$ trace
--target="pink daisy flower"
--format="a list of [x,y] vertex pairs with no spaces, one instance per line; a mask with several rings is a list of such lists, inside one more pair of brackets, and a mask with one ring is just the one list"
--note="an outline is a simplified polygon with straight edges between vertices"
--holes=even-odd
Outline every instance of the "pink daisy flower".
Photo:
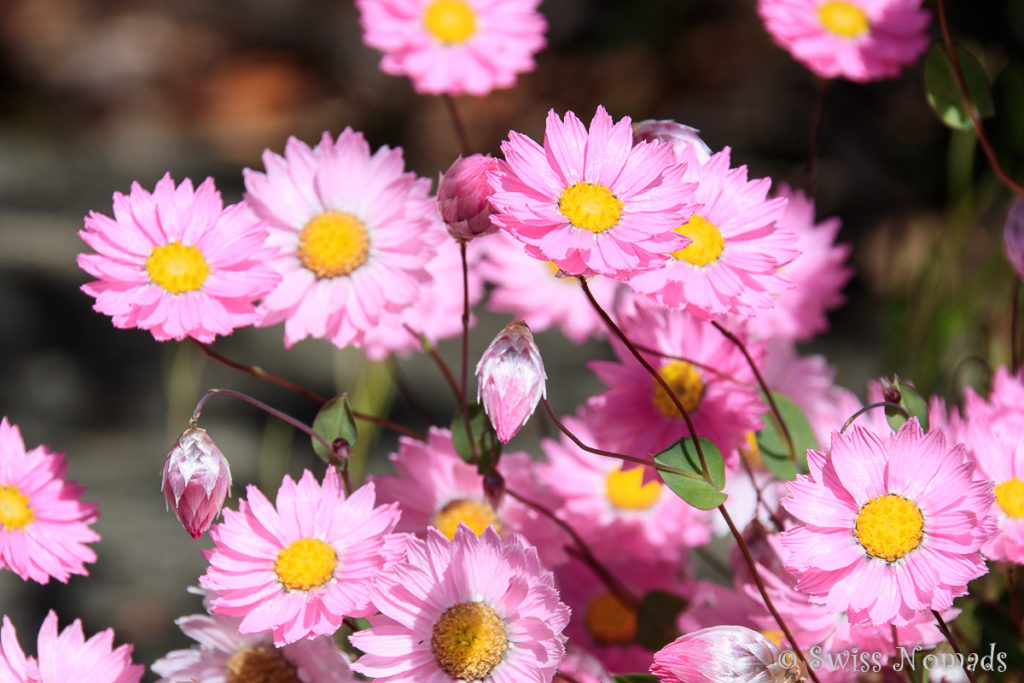
[[129,195],[113,193],[113,218],[91,211],[79,236],[98,253],[77,255],[78,266],[99,280],[82,285],[82,290],[96,299],[94,310],[112,316],[115,327],[148,329],[157,341],[190,337],[205,343],[258,320],[254,302],[272,289],[280,278],[264,264],[270,253],[264,246],[268,228],[242,202],[223,209],[222,198],[209,177],[195,190],[187,178],[177,188],[168,173],[157,183],[152,195],[134,182]]
[[37,657],[26,656],[20,647],[15,629],[9,618],[5,614],[0,632],[0,679],[8,683],[139,683],[145,670],[144,666],[131,663],[132,646],[126,644],[112,649],[114,636],[113,629],[104,630],[85,640],[81,622],[77,619],[58,634],[57,615],[51,609],[41,627],[37,639]]
[[348,657],[337,647],[331,637],[325,636],[295,642],[280,648],[275,647],[269,634],[244,635],[237,632],[241,619],[219,615],[196,614],[177,619],[176,623],[184,633],[199,644],[188,649],[172,651],[152,664],[151,669],[162,677],[159,683],[175,683],[179,681],[194,680],[206,683],[231,683],[238,680],[294,681],[304,683],[346,683],[353,680]]
[[267,243],[275,249],[270,265],[283,276],[280,284],[261,301],[262,326],[285,322],[284,345],[289,346],[308,336],[328,339],[338,347],[361,344],[367,331],[375,327],[386,311],[397,312],[416,301],[421,286],[430,279],[425,269],[435,253],[438,242],[447,238],[432,200],[428,195],[430,181],[405,172],[402,150],[383,147],[372,155],[363,135],[346,128],[335,142],[326,131],[316,148],[290,137],[283,157],[267,150],[263,156],[266,173],[244,170],[247,198],[256,213],[267,220],[270,231]]
[[774,41],[814,73],[825,78],[843,77],[853,81],[863,82],[898,76],[903,67],[912,63],[926,50],[930,42],[926,31],[930,18],[929,13],[921,9],[922,0],[757,0],[758,11]]
[[66,584],[71,574],[88,575],[84,563],[96,561],[96,554],[84,544],[95,542],[101,538],[89,526],[98,519],[96,503],[83,503],[80,498],[85,489],[73,481],[63,479],[68,465],[62,452],[52,452],[45,444],[26,451],[20,430],[4,417],[0,421],[0,569],[8,569],[23,579],[46,584],[51,577]]
[[385,52],[379,67],[387,74],[409,76],[416,91],[421,93],[482,96],[494,89],[512,87],[518,74],[534,69],[534,54],[545,46],[546,20],[537,10],[540,0],[355,0],[361,15],[364,43]]
[[199,583],[218,594],[209,605],[213,613],[243,618],[237,630],[243,634],[273,631],[274,645],[281,646],[314,636],[332,634],[340,627],[344,616],[362,617],[374,612],[367,590],[377,574],[402,556],[403,537],[391,534],[401,515],[394,504],[375,507],[374,485],[367,484],[345,498],[337,471],[328,467],[321,486],[307,469],[297,484],[285,475],[274,506],[254,485],[247,487],[248,500],[239,500],[239,511],[224,510],[224,522],[209,530],[216,547],[203,553],[211,564]]
[[768,177],[748,182],[746,166],[730,169],[730,151],[728,147],[701,163],[693,146],[684,146],[677,156],[687,164],[685,180],[698,182],[694,199],[702,205],[695,215],[675,227],[676,232],[690,239],[686,247],[675,251],[663,258],[658,268],[634,274],[629,280],[630,288],[669,308],[684,308],[701,319],[719,318],[728,314],[749,316],[759,309],[772,307],[776,295],[792,285],[777,271],[797,256],[795,234],[778,228],[777,222],[783,215],[786,203],[785,198],[765,199],[771,183]]
[[941,428],[925,434],[915,418],[884,439],[855,424],[843,434],[833,433],[830,453],[808,450],[809,475],[800,475],[788,485],[791,496],[782,500],[783,507],[803,524],[783,533],[781,539],[787,553],[786,568],[799,578],[796,589],[818,597],[830,612],[848,612],[851,623],[906,625],[921,611],[949,609],[954,597],[966,593],[967,582],[988,572],[979,550],[996,530],[989,513],[993,498],[991,483],[974,480],[974,465],[962,444],[949,445]]
[[693,213],[693,186],[683,181],[684,167],[677,161],[670,145],[654,142],[633,143],[630,119],[626,116],[615,124],[604,108],[599,105],[588,130],[572,111],[565,114],[564,121],[552,110],[548,114],[543,147],[513,130],[501,145],[506,161],[489,177],[494,191],[491,201],[496,210],[493,222],[525,244],[527,253],[541,260],[551,261],[568,274],[601,274],[621,278],[659,263],[663,255],[687,245],[686,239],[672,230]]
[[[620,321],[629,339],[638,345],[666,355],[644,354],[648,361],[674,391],[691,417],[698,435],[712,439],[729,461],[734,459],[735,450],[746,443],[746,432],[757,431],[762,425],[760,416],[766,411],[754,387],[754,378],[748,364],[736,347],[709,323],[696,318],[685,311],[669,311],[638,302],[633,311],[624,313]],[[613,339],[612,346],[618,361],[592,361],[588,366],[609,388],[589,400],[587,406],[594,413],[597,436],[606,447],[633,455],[642,456],[658,453],[689,433],[686,423],[665,391],[621,343]],[[760,345],[748,342],[748,349],[757,362],[762,354]]]
[[408,545],[408,560],[382,576],[373,589],[373,600],[381,615],[370,617],[371,628],[350,635],[350,643],[365,653],[352,667],[355,671],[386,683],[441,683],[447,681],[485,681],[497,683],[551,682],[564,652],[563,630],[569,619],[569,609],[559,601],[552,574],[543,568],[534,549],[515,538],[503,541],[492,528],[479,537],[464,525],[459,527],[451,541],[432,528],[425,541],[413,538]]

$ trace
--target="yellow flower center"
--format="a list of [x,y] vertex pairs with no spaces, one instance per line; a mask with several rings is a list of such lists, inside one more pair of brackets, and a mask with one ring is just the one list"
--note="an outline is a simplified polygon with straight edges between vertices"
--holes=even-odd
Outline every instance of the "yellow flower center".
[[[698,408],[704,389],[704,384],[700,374],[694,366],[686,361],[673,360],[658,370],[660,376],[672,390],[688,414],[692,413]],[[682,417],[671,398],[665,391],[661,384],[652,378],[654,386],[653,404],[664,416],[675,419]]]
[[1007,516],[1015,519],[1024,518],[1024,481],[1014,477],[996,485],[994,491],[995,499],[999,506]]
[[823,26],[833,34],[845,38],[856,38],[868,32],[871,27],[867,16],[863,9],[854,3],[841,0],[831,0],[822,4],[818,10],[819,18]]
[[226,677],[227,683],[301,683],[296,667],[283,656],[282,650],[267,644],[261,644],[240,649],[229,657],[226,663]]
[[745,435],[745,444],[739,447],[739,452],[749,466],[753,469],[764,469],[765,465],[764,460],[757,441],[756,433],[752,431],[748,431]]
[[718,227],[701,216],[694,214],[687,223],[675,229],[675,232],[690,238],[692,242],[682,249],[670,253],[677,260],[685,261],[695,266],[702,267],[713,263],[719,259],[725,246],[725,241]]
[[574,227],[588,230],[596,234],[604,232],[617,224],[621,217],[623,202],[619,199],[605,186],[581,181],[565,188],[560,197],[558,208]]
[[459,522],[463,522],[479,536],[489,527],[493,526],[497,532],[501,533],[501,526],[496,512],[489,504],[481,500],[465,499],[457,499],[448,503],[435,514],[432,524],[450,540],[454,538]]
[[921,511],[915,503],[896,494],[887,494],[873,498],[862,507],[857,515],[854,532],[856,538],[869,555],[892,562],[902,558],[920,545],[923,535],[924,520]]
[[643,482],[643,467],[636,467],[624,471],[620,466],[608,474],[605,481],[606,495],[608,499],[615,507],[625,510],[641,510],[648,509],[656,503],[661,493],[661,485],[656,481]]
[[281,584],[288,590],[300,590],[307,591],[320,586],[331,580],[338,563],[338,558],[334,548],[322,540],[306,537],[293,542],[279,552],[274,565],[274,569]]
[[173,295],[200,289],[211,271],[199,247],[184,245],[175,240],[167,244],[155,247],[151,252],[145,263],[145,267],[151,281]]
[[0,528],[10,531],[23,529],[34,521],[34,515],[28,499],[16,486],[0,486]]
[[772,629],[766,629],[759,632],[764,636],[774,643],[776,646],[781,648],[784,637],[784,633],[780,630]]
[[476,33],[476,14],[471,6],[463,0],[436,0],[427,7],[423,17],[423,23],[428,32],[444,44],[456,44],[464,42]]
[[316,216],[307,223],[300,233],[299,240],[298,256],[303,266],[321,278],[331,278],[348,275],[363,265],[367,260],[370,248],[369,234],[363,223],[350,213],[339,211],[327,211]]
[[605,592],[593,599],[586,608],[584,619],[586,630],[595,641],[603,645],[623,645],[631,643],[635,640],[637,632],[637,609],[623,598],[610,592]]
[[455,681],[479,681],[485,679],[502,660],[508,649],[508,639],[504,621],[492,608],[481,602],[459,603],[446,610],[432,628],[431,650],[439,667]]

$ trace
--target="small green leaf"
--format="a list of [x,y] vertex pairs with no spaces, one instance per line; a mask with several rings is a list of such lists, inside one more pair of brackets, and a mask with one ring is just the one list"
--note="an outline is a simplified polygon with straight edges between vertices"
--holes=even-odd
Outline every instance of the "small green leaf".
[[[943,45],[937,44],[930,49],[925,61],[925,83],[928,102],[942,121],[949,127],[959,130],[970,130],[972,126],[970,115],[956,79],[954,70],[948,53]],[[968,52],[960,47],[955,47],[956,55],[970,99],[980,119],[994,115],[995,109],[990,87],[984,70],[978,61]]]
[[[345,393],[333,398],[323,405],[317,414],[312,425],[313,431],[320,435],[328,444],[337,444],[347,452],[355,443],[357,439],[357,431],[354,417],[346,395]],[[345,463],[345,458],[339,458],[335,452],[327,448],[318,440],[313,437],[312,442],[314,450],[319,457],[329,464],[343,467]]]
[[807,473],[806,454],[807,449],[818,449],[818,442],[810,423],[803,411],[790,398],[772,391],[772,396],[787,427],[792,438],[795,451],[796,461],[791,458],[785,437],[776,417],[770,410],[767,415],[765,427],[756,434],[757,445],[766,467],[782,480],[790,481],[795,479],[796,472]]
[[678,595],[664,591],[657,590],[646,593],[643,598],[637,612],[637,621],[638,627],[636,640],[644,647],[655,652],[674,640],[680,635],[676,623],[679,613],[688,607],[689,601]]
[[469,434],[467,435],[466,422],[460,409],[456,411],[451,423],[453,445],[458,455],[467,463],[477,465],[480,473],[484,474],[496,466],[500,457],[501,447],[493,427],[481,404],[474,402],[467,405],[469,420]]
[[614,683],[658,683],[659,679],[655,676],[650,674],[634,673],[636,674],[626,674],[614,675],[612,679]]
[[[928,405],[927,401],[913,385],[895,375],[892,384],[900,393],[899,403],[911,417],[917,417],[923,431],[927,432],[929,428]],[[887,420],[890,426],[894,431],[899,429],[908,420],[902,413],[887,407],[886,412]]]
[[721,453],[714,443],[703,437],[699,439],[711,479],[710,483],[704,480],[699,458],[692,439],[687,436],[653,457],[656,463],[688,472],[689,476],[658,470],[659,475],[667,486],[687,503],[699,509],[708,510],[716,508],[728,498],[721,491],[725,484],[724,463]]

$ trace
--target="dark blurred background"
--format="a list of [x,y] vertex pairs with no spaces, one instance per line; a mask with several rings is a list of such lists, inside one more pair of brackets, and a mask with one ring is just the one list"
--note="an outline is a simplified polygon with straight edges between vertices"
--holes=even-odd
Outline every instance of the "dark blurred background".
[[[280,152],[290,134],[313,144],[324,130],[361,129],[373,145],[403,146],[410,168],[433,179],[459,152],[441,99],[415,95],[408,80],[385,75],[376,67],[380,55],[362,44],[355,7],[347,0],[174,0],[4,0],[0,7],[0,412],[22,428],[28,448],[43,443],[68,453],[70,477],[87,486],[86,500],[100,503],[98,562],[67,584],[29,585],[0,571],[0,613],[10,614],[28,651],[48,607],[57,608],[62,626],[80,616],[88,634],[110,626],[144,664],[188,642],[173,626],[174,617],[199,610],[198,599],[184,592],[205,569],[199,551],[209,540],[191,541],[164,507],[158,479],[164,455],[205,389],[221,385],[246,391],[308,421],[316,404],[211,363],[191,344],[157,343],[146,332],[116,330],[78,287],[89,278],[74,263],[84,245],[76,235],[88,210],[110,214],[111,195],[137,181],[149,189],[168,170],[176,180],[214,176],[228,203],[241,198],[241,167],[260,168],[264,148]],[[948,132],[927,107],[920,63],[898,79],[868,85],[828,83],[820,136],[816,197],[820,217],[839,215],[857,273],[830,333],[806,347],[837,364],[839,382],[862,394],[866,379],[899,372],[927,391],[954,396],[966,382],[984,387],[987,363],[1007,361],[1011,276],[1000,249],[1000,228],[1011,195],[993,179],[971,134]],[[456,101],[477,151],[495,153],[510,128],[541,139],[546,110],[574,110],[586,121],[600,103],[615,117],[674,119],[699,128],[712,149],[732,146],[734,164],[748,164],[752,174],[807,188],[808,135],[822,85],[765,34],[752,0],[546,0],[549,45],[514,89]],[[435,369],[418,357],[398,360],[391,369],[364,366],[361,355],[309,339],[284,352],[279,328],[241,330],[214,345],[227,356],[291,378],[324,395],[358,387],[375,410],[386,410],[393,400],[371,390],[394,373],[446,425],[453,405]],[[1024,176],[1024,3],[953,2],[951,21],[956,38],[982,61],[994,83],[997,111],[988,128],[1009,172]],[[308,441],[243,404],[219,397],[208,404],[202,421],[232,462],[237,496],[249,482],[274,491],[282,473],[312,464]],[[550,374],[568,378],[550,398],[565,413],[598,386],[559,334],[540,335]],[[505,320],[484,316],[471,345],[474,360]],[[426,428],[409,400],[393,399],[395,418]],[[364,434],[377,461],[395,446],[394,436]],[[456,359],[456,343],[442,344],[445,357]]]

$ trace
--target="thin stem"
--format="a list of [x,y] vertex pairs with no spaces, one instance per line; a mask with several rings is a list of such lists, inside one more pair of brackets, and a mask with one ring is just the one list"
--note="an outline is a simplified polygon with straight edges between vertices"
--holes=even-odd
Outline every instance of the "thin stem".
[[[898,656],[900,651],[900,644],[898,634],[898,630],[895,623],[890,624],[894,656]],[[905,677],[909,683],[915,683],[914,678],[909,667],[903,667]]]
[[568,683],[581,683],[578,679],[571,675],[565,673],[561,671],[557,671],[555,678],[560,679]]
[[904,407],[897,403],[886,401],[880,401],[868,405],[858,410],[846,420],[839,433],[843,434],[848,427],[861,415],[875,408],[882,407],[892,408],[899,411],[908,421],[911,416]]
[[467,245],[465,241],[460,240],[459,244],[461,260],[463,293],[462,332],[461,365],[461,390],[463,397],[462,407],[465,412],[465,398],[467,394],[469,325],[470,315],[469,290],[468,277]]
[[676,394],[657,370],[656,371],[597,301],[583,276],[576,276],[581,285],[583,291],[591,305],[609,329],[627,348],[634,357],[656,381],[672,402],[685,421],[700,462],[703,480],[714,486],[702,448],[693,421]]
[[729,340],[738,347],[754,374],[758,384],[765,396],[771,411],[777,420],[781,431],[785,439],[793,463],[798,461],[795,445],[788,427],[783,419],[778,407],[767,384],[753,359],[740,339],[716,321],[712,320],[712,325]]
[[829,81],[823,78],[818,78],[816,99],[808,134],[807,188],[810,197],[814,198],[816,193],[820,136],[825,109],[827,89]]
[[452,390],[457,402],[460,406],[465,404],[465,396],[460,387],[450,368],[431,343],[427,340],[425,336],[417,332],[407,324],[403,323],[404,328],[411,334],[419,339],[425,352],[432,358],[442,373],[451,390]]
[[1024,623],[1021,618],[1021,612],[1018,593],[1019,578],[1019,565],[1015,563],[1009,566],[1004,566],[1007,578],[1012,619],[1023,639],[1024,637]]
[[712,373],[724,379],[743,386],[749,386],[748,382],[742,381],[714,367],[684,356],[667,353],[645,345],[634,342],[635,347],[645,353],[663,358],[685,362],[707,372]]
[[1010,328],[1011,372],[1015,373],[1019,365],[1020,357],[1018,343],[1019,309],[1019,304],[1021,284],[1021,277],[1015,277],[1014,280],[1012,300],[1011,317]]
[[761,597],[765,605],[786,637],[793,650],[805,667],[810,678],[816,683],[820,683],[819,679],[800,648],[785,622],[776,609],[767,593],[764,583],[760,576],[754,559],[746,543],[723,504],[717,507],[733,535],[750,570]]
[[955,653],[960,656],[959,658],[962,663],[963,669],[970,683],[977,683],[976,679],[968,668],[967,664],[967,660],[962,654],[960,649],[948,627],[939,612],[935,610],[930,610],[936,620],[940,630],[943,634]]
[[940,27],[944,42],[948,52],[957,85],[965,104],[965,108],[970,118],[979,141],[993,171],[1006,187],[1018,194],[1024,194],[1024,186],[1011,177],[1003,168],[983,128],[977,110],[972,101],[954,46],[949,29],[944,0],[939,0],[937,5]]
[[445,93],[442,97],[449,115],[459,144],[460,152],[461,156],[468,156],[473,152],[464,126],[456,108],[454,100],[449,94]]

